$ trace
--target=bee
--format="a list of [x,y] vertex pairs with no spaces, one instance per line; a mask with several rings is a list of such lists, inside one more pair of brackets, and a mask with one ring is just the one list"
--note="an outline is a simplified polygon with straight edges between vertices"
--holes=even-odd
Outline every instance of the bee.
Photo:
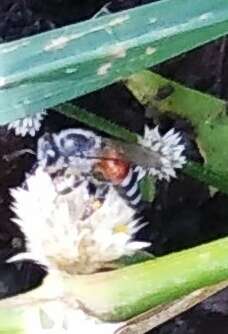
[[180,135],[171,130],[162,137],[159,133],[158,128],[150,130],[146,127],[144,137],[139,138],[139,144],[135,143],[127,143],[117,140],[102,137],[89,130],[77,129],[69,129],[63,130],[58,133],[46,133],[38,140],[37,155],[38,165],[40,166],[51,175],[55,176],[64,176],[66,172],[70,175],[72,187],[86,178],[92,184],[101,183],[106,184],[108,183],[116,187],[129,203],[132,207],[139,207],[141,200],[141,195],[139,187],[139,183],[146,173],[152,174],[160,179],[164,178],[168,180],[171,176],[175,178],[175,168],[181,168],[185,161],[185,157],[181,155],[184,149],[184,145],[179,144],[181,140]]
[[[91,190],[98,189],[101,193],[106,192],[106,188],[104,184],[110,183],[116,187],[131,206],[135,207],[141,202],[141,195],[139,187],[139,181],[145,174],[139,168],[135,168],[131,161],[127,159],[124,151],[121,147],[121,143],[114,145],[114,141],[108,139],[102,138],[91,131],[79,129],[68,129],[63,130],[56,134],[45,133],[38,141],[37,154],[38,164],[51,175],[53,175],[58,185],[59,190],[63,193],[67,192],[86,178],[89,180],[89,186]],[[96,185],[100,182],[100,188]]]
[[39,138],[37,148],[37,155],[38,165],[51,176],[56,187],[57,192],[64,195],[68,193],[79,185],[87,180],[88,189],[90,194],[99,200],[103,200],[108,190],[108,185],[100,182],[99,183],[91,176],[93,165],[97,159],[92,157],[97,155],[101,148],[101,139],[90,131],[78,129],[68,129],[59,132],[58,134],[45,133],[43,136]]

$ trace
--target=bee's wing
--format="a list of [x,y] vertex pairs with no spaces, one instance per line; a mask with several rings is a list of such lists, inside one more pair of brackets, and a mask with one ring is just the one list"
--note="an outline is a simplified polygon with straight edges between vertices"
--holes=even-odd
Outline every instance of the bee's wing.
[[162,165],[159,153],[150,150],[138,144],[122,142],[123,141],[112,139],[104,139],[104,144],[108,147],[114,148],[121,153],[126,159],[128,161],[136,165],[138,165],[146,169],[152,168],[159,169]]

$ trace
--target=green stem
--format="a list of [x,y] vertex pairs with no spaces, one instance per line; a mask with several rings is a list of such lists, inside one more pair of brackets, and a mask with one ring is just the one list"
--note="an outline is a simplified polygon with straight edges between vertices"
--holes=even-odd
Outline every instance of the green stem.
[[114,123],[102,117],[98,116],[93,113],[87,111],[87,110],[77,107],[77,106],[70,103],[66,103],[53,108],[57,111],[64,114],[69,117],[74,119],[90,127],[94,127],[96,129],[104,132],[105,133],[128,142],[136,143],[137,141],[137,135],[134,133],[130,131],[125,128],[121,127]]
[[202,165],[198,163],[194,162],[189,162],[185,167],[183,171],[184,171],[184,173],[199,180],[199,181],[204,183],[208,185],[211,185],[217,189],[218,189],[224,193],[228,194],[228,174],[225,174],[221,172],[218,173],[208,166],[206,165]]
[[0,334],[24,334],[25,332],[23,316],[23,311],[18,309],[1,309],[0,312]]
[[167,303],[188,294],[197,289],[215,284],[228,279],[228,238],[224,238],[204,245],[180,252],[168,255],[157,259],[134,265],[110,272],[96,274],[85,276],[78,276],[74,278],[68,278],[66,284],[69,296],[75,295],[90,312],[105,320],[118,321],[125,320],[161,304]]

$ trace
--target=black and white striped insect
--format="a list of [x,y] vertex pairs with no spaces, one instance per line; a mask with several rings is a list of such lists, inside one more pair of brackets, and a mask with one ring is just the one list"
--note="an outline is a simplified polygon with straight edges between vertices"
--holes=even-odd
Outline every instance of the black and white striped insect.
[[105,184],[109,183],[114,185],[120,192],[123,197],[134,207],[138,205],[141,199],[140,191],[138,186],[140,173],[139,170],[134,170],[127,161],[125,161],[123,156],[118,155],[118,151],[112,151],[115,149],[109,147],[102,138],[90,131],[79,129],[69,129],[60,131],[58,134],[46,134],[39,139],[37,153],[38,164],[46,171],[55,178],[60,192],[65,193],[76,186],[87,177],[88,185],[91,189],[99,189],[101,194],[105,188]]
[[47,133],[39,139],[38,143],[37,154],[38,165],[40,166],[52,176],[70,174],[70,179],[64,178],[67,184],[73,187],[81,180],[87,178],[93,182],[109,183],[115,186],[132,207],[139,207],[141,200],[141,195],[139,187],[139,183],[146,173],[154,175],[160,179],[164,178],[168,180],[171,176],[175,177],[175,168],[181,168],[185,161],[185,157],[181,155],[184,149],[184,145],[179,144],[181,138],[178,133],[174,133],[173,129],[163,136],[160,135],[157,128],[150,130],[146,128],[144,137],[139,137],[139,144],[133,144],[106,138],[97,135],[91,131],[80,129],[71,129],[63,130],[58,133],[54,134]]

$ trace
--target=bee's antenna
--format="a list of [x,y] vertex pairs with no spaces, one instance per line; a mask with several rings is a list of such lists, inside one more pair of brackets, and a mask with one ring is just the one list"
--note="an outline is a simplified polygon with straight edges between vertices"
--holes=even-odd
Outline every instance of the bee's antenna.
[[2,158],[4,160],[8,162],[9,162],[27,153],[35,156],[37,154],[31,149],[28,148],[24,149],[18,150],[8,154],[3,155]]

